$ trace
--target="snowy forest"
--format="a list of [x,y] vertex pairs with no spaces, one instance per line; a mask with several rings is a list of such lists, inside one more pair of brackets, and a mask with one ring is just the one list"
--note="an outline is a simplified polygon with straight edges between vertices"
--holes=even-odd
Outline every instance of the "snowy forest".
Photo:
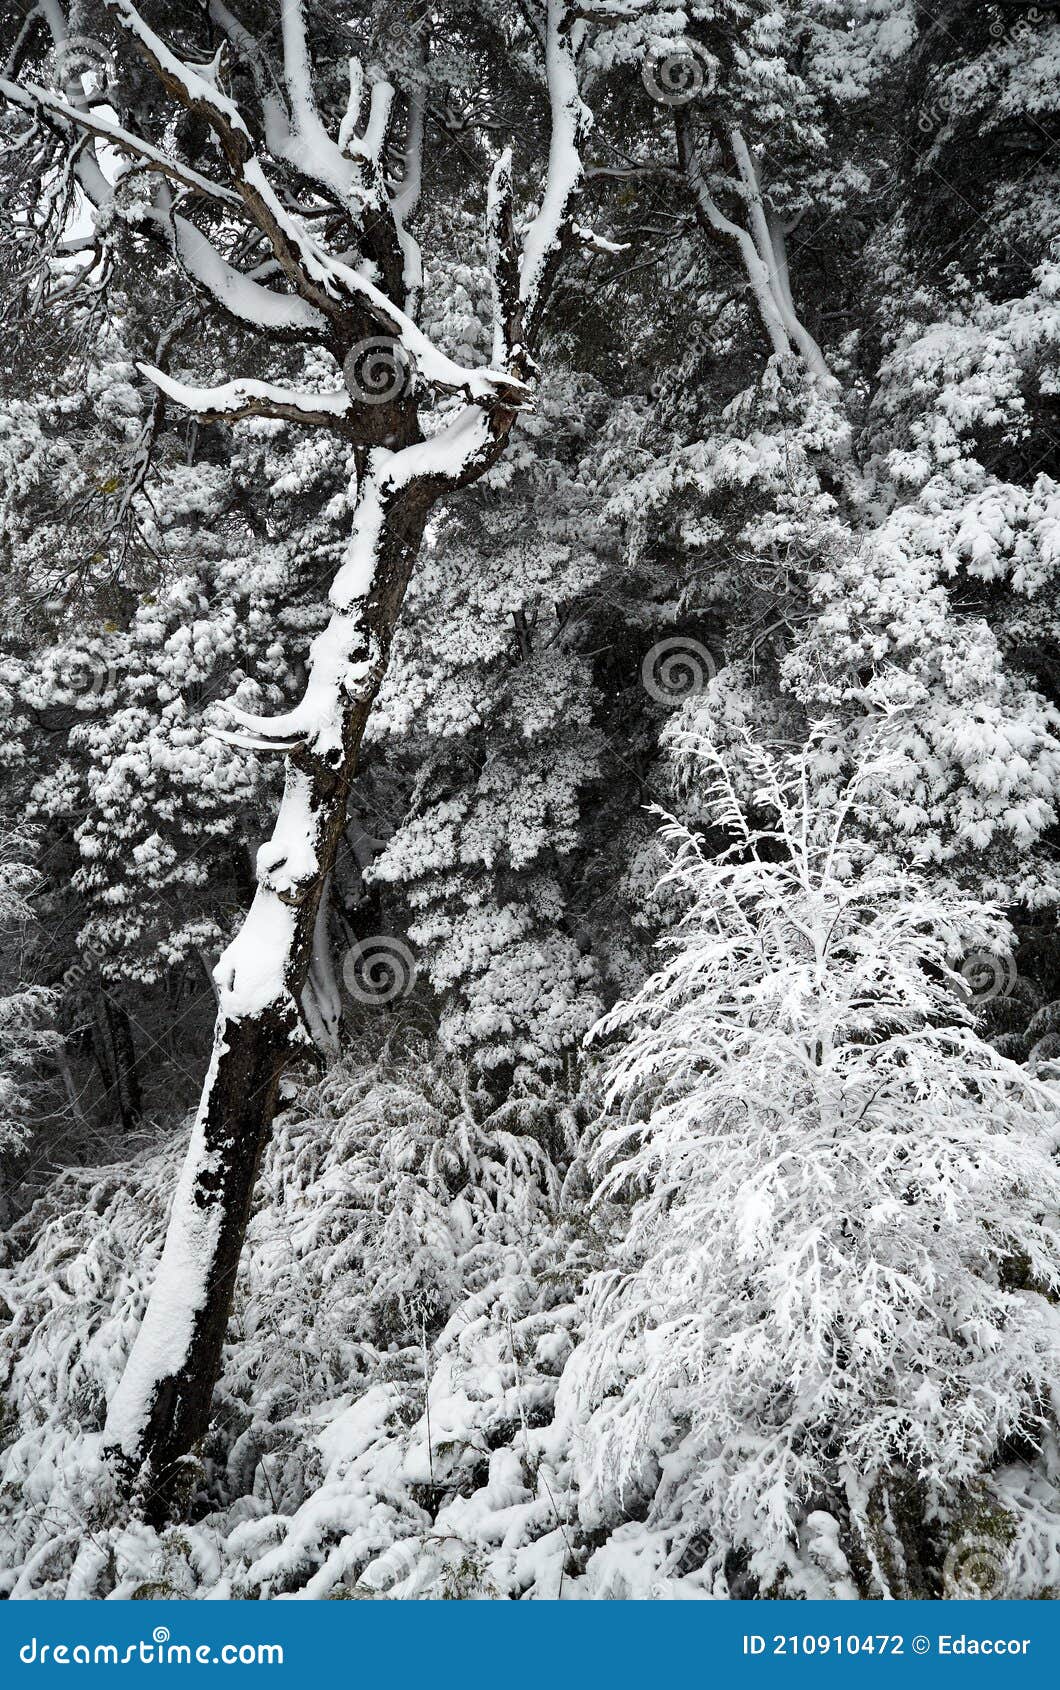
[[1060,6],[990,0],[6,0],[0,26],[0,1592],[9,1599],[666,1600],[1049,1598],[1060,1594]]

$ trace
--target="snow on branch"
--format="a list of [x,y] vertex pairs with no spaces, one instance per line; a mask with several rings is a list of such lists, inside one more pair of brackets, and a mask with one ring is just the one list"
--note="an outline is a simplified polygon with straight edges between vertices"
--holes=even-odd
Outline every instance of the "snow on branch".
[[242,208],[237,194],[199,174],[195,170],[131,133],[120,124],[97,111],[76,107],[52,91],[28,82],[18,84],[0,76],[0,94],[10,103],[28,111],[39,111],[83,130],[148,165],[151,169],[192,192],[231,208]]
[[212,738],[244,751],[284,754],[288,754],[304,749],[306,744],[305,736],[294,735],[285,739],[278,736],[265,737],[247,732],[238,732],[224,729],[211,725],[206,725],[204,731]]
[[220,55],[213,66],[194,70],[176,57],[143,21],[130,0],[104,0],[119,22],[132,36],[139,51],[174,99],[209,122],[218,138],[236,191],[250,217],[268,238],[280,264],[299,292],[328,315],[339,315],[348,292],[346,267],[333,262],[282,206],[253,151],[249,130],[234,104],[213,85],[222,62]]
[[284,76],[295,125],[303,136],[324,136],[324,132],[313,95],[309,52],[307,45],[301,0],[280,0],[284,68]]
[[191,111],[204,118],[217,135],[229,165],[236,166],[251,154],[252,144],[249,130],[235,104],[223,93],[218,85],[228,47],[224,43],[209,66],[191,67],[172,53],[144,21],[130,0],[104,0],[104,4],[119,25],[133,37],[137,49],[169,92]]
[[768,274],[770,291],[785,327],[811,373],[824,380],[830,380],[830,371],[819,346],[796,314],[786,282],[786,267],[782,262],[777,243],[778,229],[770,224],[766,212],[756,166],[742,133],[737,127],[730,132],[730,144],[740,177],[755,243]]
[[[373,327],[396,342],[395,353],[426,389],[515,410],[527,402],[529,388],[514,371],[466,367],[439,350],[391,295],[399,292],[415,310],[423,280],[418,247],[404,226],[419,196],[423,110],[411,101],[405,175],[399,192],[390,199],[384,165],[394,97],[389,83],[374,84],[365,130],[357,137],[363,76],[356,62],[351,66],[351,102],[337,143],[326,134],[314,101],[300,0],[283,0],[284,73],[293,120],[289,124],[281,102],[263,91],[268,67],[259,47],[217,0],[211,13],[227,41],[208,65],[189,66],[146,24],[132,0],[104,0],[109,11],[171,96],[210,125],[218,140],[229,180],[213,181],[107,114],[75,104],[44,88],[0,80],[0,92],[13,103],[90,133],[182,188],[240,214],[263,234],[296,299],[241,274],[206,235],[184,218],[171,222],[174,254],[193,282],[235,318],[284,334],[350,343],[362,342]],[[365,209],[373,212],[369,247],[389,286],[372,279],[372,267],[345,261],[317,241],[273,187],[254,148],[249,125],[220,85],[230,41],[253,62],[269,144],[280,157],[332,191],[339,209],[356,225]],[[569,146],[589,120],[578,98],[571,53],[562,31],[563,7],[556,0],[551,12],[553,112],[561,133],[541,214],[531,232],[524,271],[532,299],[540,304],[541,286],[581,166]],[[237,407],[242,415],[249,391],[245,389]]]
[[[394,295],[415,312],[423,282],[419,248],[406,226],[419,195],[422,167],[423,101],[410,97],[404,176],[396,193],[387,188],[385,162],[395,94],[388,82],[375,82],[362,128],[365,80],[360,64],[352,60],[350,101],[336,141],[328,135],[315,101],[302,0],[280,0],[286,109],[261,46],[218,0],[210,0],[210,17],[226,39],[210,63],[190,65],[147,24],[132,0],[103,0],[108,11],[172,98],[208,123],[217,139],[228,180],[214,181],[112,116],[40,87],[3,80],[0,90],[11,102],[94,136],[185,190],[239,214],[263,234],[292,291],[288,296],[238,271],[209,236],[184,217],[169,218],[174,255],[196,287],[237,320],[298,337],[360,341],[373,330],[392,338],[424,388],[515,410],[527,402],[528,389],[511,359],[534,339],[552,275],[565,246],[578,241],[609,252],[616,249],[573,221],[572,210],[583,181],[581,148],[592,119],[579,94],[575,58],[585,30],[564,0],[548,0],[544,51],[552,129],[548,168],[542,202],[525,235],[520,264],[515,265],[510,192],[496,175],[488,215],[493,279],[503,328],[496,338],[498,369],[469,368],[448,357],[422,331]],[[249,62],[271,151],[321,185],[355,226],[362,220],[375,268],[336,255],[315,237],[272,185],[254,145],[251,126],[222,86],[227,55],[234,50]]]
[[249,748],[281,752],[304,747],[317,756],[328,756],[339,746],[337,701],[378,685],[380,655],[367,640],[361,611],[374,586],[388,509],[403,490],[416,483],[455,489],[474,479],[497,452],[497,436],[489,414],[481,406],[467,405],[432,437],[394,452],[381,448],[374,450],[359,489],[353,532],[328,598],[333,611],[327,625],[311,644],[305,693],[292,709],[271,719],[251,714],[230,703],[225,708],[233,724],[234,742]]
[[630,243],[626,242],[616,243],[600,235],[592,229],[572,221],[570,226],[572,237],[587,249],[606,255],[617,255],[630,250]]
[[[414,92],[408,100],[408,127],[404,150],[402,180],[391,200],[391,210],[403,260],[403,280],[406,309],[413,318],[417,317],[423,286],[422,258],[419,243],[406,227],[417,206],[421,195],[425,115],[422,95]],[[495,357],[495,362],[501,364],[501,359]]]
[[570,9],[572,16],[595,23],[616,22],[624,22],[632,20],[656,8],[657,0],[600,0],[596,5],[590,0],[578,0]]
[[146,363],[139,363],[139,370],[168,397],[202,420],[232,422],[251,416],[267,417],[332,428],[342,423],[353,412],[353,400],[345,390],[322,394],[304,393],[267,382],[250,379],[236,380],[211,388],[195,387],[178,381]]
[[196,286],[206,292],[230,315],[245,323],[300,337],[322,337],[326,327],[325,319],[314,307],[297,295],[282,294],[262,285],[230,264],[199,229],[185,218],[175,214],[170,219],[174,253],[181,267]]
[[[424,384],[437,390],[463,394],[469,398],[517,406],[525,400],[526,386],[508,372],[468,369],[441,353],[405,312],[368,278],[321,247],[282,204],[250,147],[248,129],[229,99],[215,91],[202,75],[183,65],[143,23],[130,0],[107,0],[170,92],[190,109],[202,112],[219,136],[237,193],[249,215],[267,237],[280,265],[304,300],[346,329],[350,304],[356,302],[398,343],[415,365]],[[285,69],[298,124],[307,124],[310,144],[324,134],[312,100],[300,7],[292,3],[285,7]],[[380,83],[374,91],[368,127],[358,146],[363,158],[382,151],[393,90]],[[328,152],[311,144],[308,150],[331,171],[340,149],[328,140]],[[223,276],[216,266],[225,262],[199,250],[200,263],[215,277]],[[354,179],[347,163],[345,187],[348,191]]]
[[675,118],[679,158],[694,198],[698,218],[704,226],[731,239],[737,247],[774,354],[785,358],[791,356],[791,345],[778,303],[772,289],[769,269],[748,230],[726,217],[709,191],[701,160],[695,148],[687,121],[681,112]]
[[319,115],[313,92],[310,54],[307,45],[301,0],[281,0],[284,81],[291,113],[290,144],[279,149],[299,169],[325,186],[343,206],[349,202],[351,185],[349,165],[343,154],[341,134],[338,145],[329,135]]
[[363,133],[359,138],[356,132],[361,119],[364,80],[362,67],[357,59],[350,59],[350,94],[346,112],[340,127],[339,146],[344,156],[352,160],[363,160],[377,167],[381,164],[389,130],[395,90],[387,80],[373,82],[369,97],[369,110]]
[[209,0],[208,6],[210,19],[227,38],[231,45],[244,59],[259,97],[263,103],[270,97],[267,91],[268,84],[274,81],[270,66],[257,40],[239,21],[220,0]]
[[591,115],[580,96],[575,57],[585,28],[574,17],[565,0],[548,0],[545,49],[545,67],[551,118],[551,138],[545,190],[538,211],[524,237],[520,279],[520,291],[527,337],[532,340],[544,305],[550,278],[560,257],[565,240],[572,232],[571,213],[582,186],[584,171],[581,150],[592,123]]
[[682,112],[675,117],[679,159],[695,201],[699,223],[735,243],[774,353],[786,358],[796,351],[809,373],[822,383],[831,384],[833,378],[819,346],[800,319],[792,301],[783,246],[783,229],[767,212],[756,165],[740,129],[729,130],[728,139],[739,180],[739,192],[746,208],[747,223],[733,221],[722,211],[708,185],[701,158],[693,140],[686,115]]
[[521,340],[521,311],[519,293],[519,265],[515,239],[513,211],[512,157],[509,148],[504,150],[491,175],[487,201],[487,252],[493,304],[493,360],[497,365],[512,363]]

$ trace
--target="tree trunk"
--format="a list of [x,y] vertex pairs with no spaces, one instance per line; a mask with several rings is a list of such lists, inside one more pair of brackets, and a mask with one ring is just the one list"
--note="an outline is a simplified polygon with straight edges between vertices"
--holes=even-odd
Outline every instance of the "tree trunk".
[[[299,0],[283,5],[283,62],[291,116],[283,118],[272,96],[266,126],[278,156],[334,195],[336,211],[364,204],[363,239],[383,288],[305,230],[270,187],[247,123],[201,74],[158,41],[129,0],[110,9],[170,97],[210,124],[227,182],[202,176],[123,126],[107,123],[106,138],[131,158],[223,205],[237,199],[242,214],[262,234],[293,293],[276,292],[236,268],[202,231],[179,218],[191,280],[243,325],[265,308],[277,330],[324,345],[342,364],[348,394],[302,394],[255,379],[199,390],[142,365],[156,386],[204,420],[264,415],[339,431],[362,459],[351,543],[331,589],[332,616],[312,646],[303,699],[287,714],[265,722],[230,707],[236,744],[288,754],[284,794],[272,839],[257,852],[256,889],[245,923],[215,968],[219,1007],[210,1069],[175,1197],[153,1292],[107,1418],[103,1443],[130,1478],[137,1476],[149,1518],[167,1515],[186,1455],[205,1433],[257,1171],[276,1107],[280,1074],[299,1042],[312,1046],[303,998],[316,950],[320,987],[330,996],[317,910],[341,837],[362,734],[384,673],[395,625],[430,509],[441,496],[476,481],[501,454],[518,409],[528,403],[541,315],[564,250],[596,238],[573,218],[584,176],[581,153],[592,120],[580,97],[576,64],[586,27],[566,0],[548,0],[543,46],[551,125],[548,171],[540,204],[519,246],[515,232],[510,152],[496,160],[487,193],[486,242],[493,297],[495,370],[465,369],[438,349],[394,300],[414,308],[422,282],[418,245],[405,226],[419,193],[421,129],[409,128],[406,175],[396,200],[387,188],[390,85],[375,81],[368,115],[362,113],[363,80],[351,59],[351,97],[335,141],[314,105],[310,58]],[[463,396],[465,401],[435,433],[422,438],[415,394],[426,390]],[[3,94],[19,106],[55,108],[50,93],[4,81]],[[382,330],[392,366],[381,386],[358,359],[377,344]],[[63,101],[60,122],[98,134],[94,111]],[[113,196],[103,179],[84,184],[86,198],[112,215]],[[171,206],[152,208],[172,231]],[[258,45],[241,29],[240,52]]]
[[112,1066],[112,1058],[106,1020],[102,1007],[102,994],[97,998],[93,992],[90,1007],[91,1019],[86,1029],[88,1044],[103,1088],[103,1106],[106,1107],[115,1089],[115,1078]]
[[371,588],[354,614],[333,588],[333,621],[315,645],[307,694],[327,692],[331,716],[320,715],[316,741],[290,754],[284,796],[271,842],[258,853],[257,888],[247,921],[217,965],[218,1011],[210,1070],[174,1202],[156,1282],[122,1380],[109,1407],[105,1439],[129,1482],[137,1478],[146,1518],[158,1524],[170,1512],[180,1486],[183,1460],[209,1429],[211,1406],[257,1174],[276,1109],[279,1080],[288,1061],[310,1042],[299,1006],[311,964],[318,904],[345,825],[348,796],[366,723],[383,675],[395,625],[430,508],[444,487],[437,477],[408,484],[388,503],[386,487],[370,475],[360,495],[350,556],[371,550]]
[[120,1004],[104,993],[103,1008],[113,1060],[114,1090],[122,1127],[129,1132],[141,1123],[143,1111],[141,1087],[137,1067],[134,1038],[128,1014]]

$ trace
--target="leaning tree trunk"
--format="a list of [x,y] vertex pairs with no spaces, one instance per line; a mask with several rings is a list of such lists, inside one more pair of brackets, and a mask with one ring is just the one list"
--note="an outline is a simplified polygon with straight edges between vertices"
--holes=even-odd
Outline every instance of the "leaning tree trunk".
[[[393,631],[429,512],[440,496],[477,480],[501,453],[518,408],[529,401],[542,313],[565,249],[575,244],[620,251],[575,220],[591,117],[579,94],[577,63],[588,25],[570,0],[547,0],[540,20],[551,131],[545,190],[520,244],[515,235],[510,154],[504,152],[492,172],[487,203],[487,249],[494,308],[494,369],[461,366],[433,344],[414,320],[423,285],[418,245],[406,226],[420,192],[423,127],[420,97],[409,93],[405,164],[398,193],[391,192],[393,85],[374,79],[369,92],[358,60],[350,59],[350,96],[337,136],[332,136],[316,104],[301,0],[285,0],[280,12],[285,103],[274,96],[264,46],[220,7],[210,13],[243,64],[261,109],[249,124],[214,78],[167,47],[128,0],[105,0],[107,11],[173,102],[210,127],[217,144],[201,172],[170,148],[166,132],[149,141],[134,123],[105,119],[76,85],[59,94],[0,75],[0,98],[73,139],[77,187],[108,229],[117,215],[112,188],[83,144],[86,136],[101,138],[159,182],[143,228],[160,232],[195,289],[241,326],[322,347],[343,365],[347,392],[305,393],[254,378],[199,390],[141,365],[154,385],[202,421],[264,416],[332,430],[365,457],[349,549],[331,590],[330,624],[313,642],[305,695],[293,711],[268,722],[232,710],[235,743],[288,755],[284,796],[271,840],[257,853],[257,888],[246,921],[214,970],[218,1007],[213,1053],[150,1300],[108,1415],[103,1442],[156,1520],[168,1513],[184,1458],[205,1433],[260,1159],[274,1116],[281,1073],[300,1043],[310,1041],[306,1005],[318,909],[341,835],[361,739],[387,663]],[[173,210],[172,185],[187,191],[179,203],[219,207],[259,232],[276,262],[269,282],[238,268],[205,230]],[[269,181],[268,161],[298,174],[335,212],[338,251],[326,217],[309,232]],[[420,433],[415,393],[461,397],[461,408],[427,440]],[[74,42],[62,0],[39,9],[60,51]],[[346,244],[352,220],[367,262],[351,266]],[[392,366],[380,386],[373,362],[382,346]]]
[[[174,1202],[156,1281],[125,1372],[109,1407],[105,1438],[131,1482],[136,1477],[146,1516],[157,1523],[168,1514],[179,1486],[183,1459],[206,1432],[258,1169],[276,1109],[279,1080],[290,1058],[308,1039],[299,1005],[312,959],[314,928],[323,885],[335,859],[363,732],[385,668],[393,631],[430,508],[447,482],[422,477],[395,491],[371,471],[360,494],[349,556],[331,595],[336,606],[328,628],[315,644],[301,726],[293,728],[285,790],[272,840],[258,852],[256,895],[243,928],[217,964],[218,1009],[211,1066]],[[354,578],[344,604],[341,585],[348,569]],[[493,433],[481,411],[481,435]]]

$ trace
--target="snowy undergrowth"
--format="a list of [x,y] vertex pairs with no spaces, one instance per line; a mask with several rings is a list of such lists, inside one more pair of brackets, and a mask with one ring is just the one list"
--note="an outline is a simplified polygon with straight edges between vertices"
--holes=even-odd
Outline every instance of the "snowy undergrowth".
[[[605,1391],[594,1415],[584,1412],[585,1372],[600,1362],[598,1323],[635,1217],[622,1201],[591,1203],[585,1160],[599,1139],[594,1110],[564,1111],[525,1098],[494,1109],[450,1073],[404,1077],[340,1066],[281,1114],[267,1157],[244,1255],[211,1434],[189,1468],[185,1521],[156,1533],[115,1496],[100,1449],[103,1415],[141,1316],[183,1147],[173,1142],[122,1166],[67,1172],[7,1235],[0,1297],[0,1595],[23,1599],[124,1597],[588,1599],[728,1597],[763,1593],[715,1520],[705,1534],[707,1462],[692,1490],[689,1452],[706,1425],[688,1425],[688,1377],[670,1387],[643,1358],[618,1396]],[[966,1505],[931,1530],[933,1560],[915,1576],[947,1595],[947,1551],[1004,1568],[1006,1596],[1033,1596],[1060,1585],[1059,1465],[1050,1433],[1040,1449],[1007,1447],[962,1489]],[[865,1594],[846,1513],[823,1494],[805,1497],[772,1572],[786,1595],[845,1597]],[[596,1472],[621,1413],[638,1413],[658,1385],[651,1423],[641,1434],[642,1469],[602,1492]],[[877,1528],[897,1594],[902,1590],[894,1555],[923,1553],[924,1521],[895,1484]],[[735,1261],[724,1228],[701,1246]],[[626,1344],[610,1345],[613,1364],[639,1343],[633,1321]]]
[[188,1523],[157,1533],[116,1507],[99,1449],[103,1411],[141,1316],[180,1154],[172,1145],[120,1167],[67,1173],[8,1236],[9,1261],[0,1281],[12,1317],[0,1341],[6,1426],[0,1539],[0,1592],[18,1598],[170,1596],[555,1596],[576,1594],[590,1548],[575,1531],[568,1442],[552,1428],[556,1382],[578,1336],[577,1294],[597,1253],[574,1166],[565,1191],[558,1169],[570,1165],[574,1123],[527,1100],[491,1110],[450,1078],[412,1084],[375,1074],[356,1080],[341,1069],[279,1118],[243,1263],[212,1433],[189,1479]]

